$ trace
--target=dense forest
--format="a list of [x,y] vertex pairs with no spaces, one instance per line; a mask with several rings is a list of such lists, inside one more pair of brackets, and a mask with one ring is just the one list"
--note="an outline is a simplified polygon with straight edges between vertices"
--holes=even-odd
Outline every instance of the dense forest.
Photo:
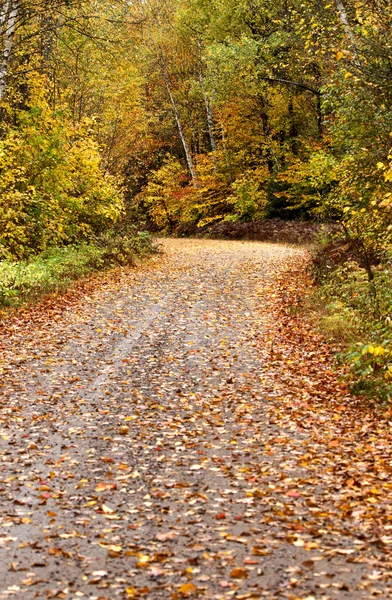
[[86,239],[127,218],[170,233],[183,224],[205,225],[220,220],[252,220],[275,216],[342,220],[351,235],[369,236],[385,243],[389,224],[391,121],[391,10],[389,2],[338,1],[330,2],[242,0],[207,1],[203,0],[93,0],[4,0],[1,5],[1,43],[0,92],[2,105],[1,146],[1,257],[23,257],[46,248]]
[[[389,342],[391,205],[392,201],[392,9],[389,0],[275,0],[67,0],[2,0],[0,12],[1,49],[0,66],[1,125],[0,138],[0,256],[3,279],[16,261],[26,261],[59,248],[63,261],[82,244],[86,262],[115,254],[124,259],[128,249],[143,242],[142,236],[135,238],[134,227],[171,234],[192,233],[218,222],[262,221],[272,217],[284,219],[314,219],[336,223],[346,245],[332,246],[319,263],[334,274],[323,286],[334,307],[355,330],[363,329],[363,314],[373,313],[371,335],[378,340],[352,352],[353,365],[365,375],[383,363]],[[9,294],[9,281],[2,289],[3,299]],[[340,259],[339,266],[329,264],[337,253]],[[341,298],[342,281],[346,287],[346,301]]]

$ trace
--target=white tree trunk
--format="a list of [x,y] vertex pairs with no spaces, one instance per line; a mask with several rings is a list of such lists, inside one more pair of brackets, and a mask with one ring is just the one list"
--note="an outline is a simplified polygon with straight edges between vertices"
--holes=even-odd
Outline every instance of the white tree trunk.
[[346,34],[350,39],[352,41],[354,41],[354,37],[353,32],[349,23],[345,6],[341,0],[335,0],[335,4],[338,12],[340,21],[344,29]]
[[13,0],[4,2],[0,15],[0,21],[2,25],[3,41],[3,47],[0,59],[0,100],[3,98],[7,84],[7,79],[13,44],[13,41],[15,30],[19,9],[19,0]]
[[345,33],[351,44],[354,55],[359,63],[359,59],[356,42],[356,39],[348,18],[346,9],[343,0],[335,0],[335,5],[338,12],[340,22],[344,29]]
[[11,0],[7,0],[3,1],[2,6],[0,12],[0,31],[2,35],[3,33],[3,28],[6,21],[9,9],[10,1]]
[[163,75],[167,92],[171,102],[179,134],[184,150],[188,167],[192,180],[196,180],[196,172],[193,164],[192,157],[185,138],[179,114],[174,98],[172,94],[170,86],[167,72],[165,64],[162,59],[162,65]]

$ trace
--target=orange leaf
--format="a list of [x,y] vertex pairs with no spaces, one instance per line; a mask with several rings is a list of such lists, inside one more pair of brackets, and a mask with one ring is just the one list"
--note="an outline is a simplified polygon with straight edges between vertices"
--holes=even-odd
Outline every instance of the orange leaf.
[[178,592],[181,596],[186,597],[190,596],[194,594],[198,591],[198,588],[192,583],[186,583],[181,586],[178,590]]
[[241,567],[237,567],[233,569],[230,574],[230,577],[236,579],[244,579],[248,577],[248,575],[249,575],[247,570]]

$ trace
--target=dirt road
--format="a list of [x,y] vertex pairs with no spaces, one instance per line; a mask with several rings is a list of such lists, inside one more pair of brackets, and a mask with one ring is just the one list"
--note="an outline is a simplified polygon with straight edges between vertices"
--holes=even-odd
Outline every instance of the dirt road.
[[[0,395],[0,598],[179,599],[191,596],[206,599],[248,598],[331,599],[389,598],[389,561],[383,561],[388,543],[362,524],[360,509],[378,505],[359,498],[357,519],[352,509],[346,515],[337,500],[343,481],[356,478],[342,462],[335,488],[321,453],[334,451],[333,442],[318,442],[314,431],[291,417],[291,404],[304,391],[268,360],[271,330],[280,330],[276,315],[269,310],[268,295],[273,294],[275,280],[288,263],[301,257],[305,250],[257,243],[174,240],[165,243],[165,255],[135,270],[114,274],[64,311],[32,324],[16,324],[4,338]],[[319,432],[334,423],[327,404]],[[284,398],[278,379],[284,379],[291,400]],[[320,385],[304,374],[308,388]],[[321,362],[319,378],[331,368]]]

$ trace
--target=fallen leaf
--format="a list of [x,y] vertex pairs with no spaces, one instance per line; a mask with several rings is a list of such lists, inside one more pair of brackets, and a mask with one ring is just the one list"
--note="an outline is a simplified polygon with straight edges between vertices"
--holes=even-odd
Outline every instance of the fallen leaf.
[[241,567],[235,567],[230,573],[230,577],[234,579],[241,579],[248,578],[249,574],[247,570]]
[[192,583],[187,583],[185,584],[184,584],[177,590],[181,597],[188,597],[193,595],[198,592],[198,588]]

